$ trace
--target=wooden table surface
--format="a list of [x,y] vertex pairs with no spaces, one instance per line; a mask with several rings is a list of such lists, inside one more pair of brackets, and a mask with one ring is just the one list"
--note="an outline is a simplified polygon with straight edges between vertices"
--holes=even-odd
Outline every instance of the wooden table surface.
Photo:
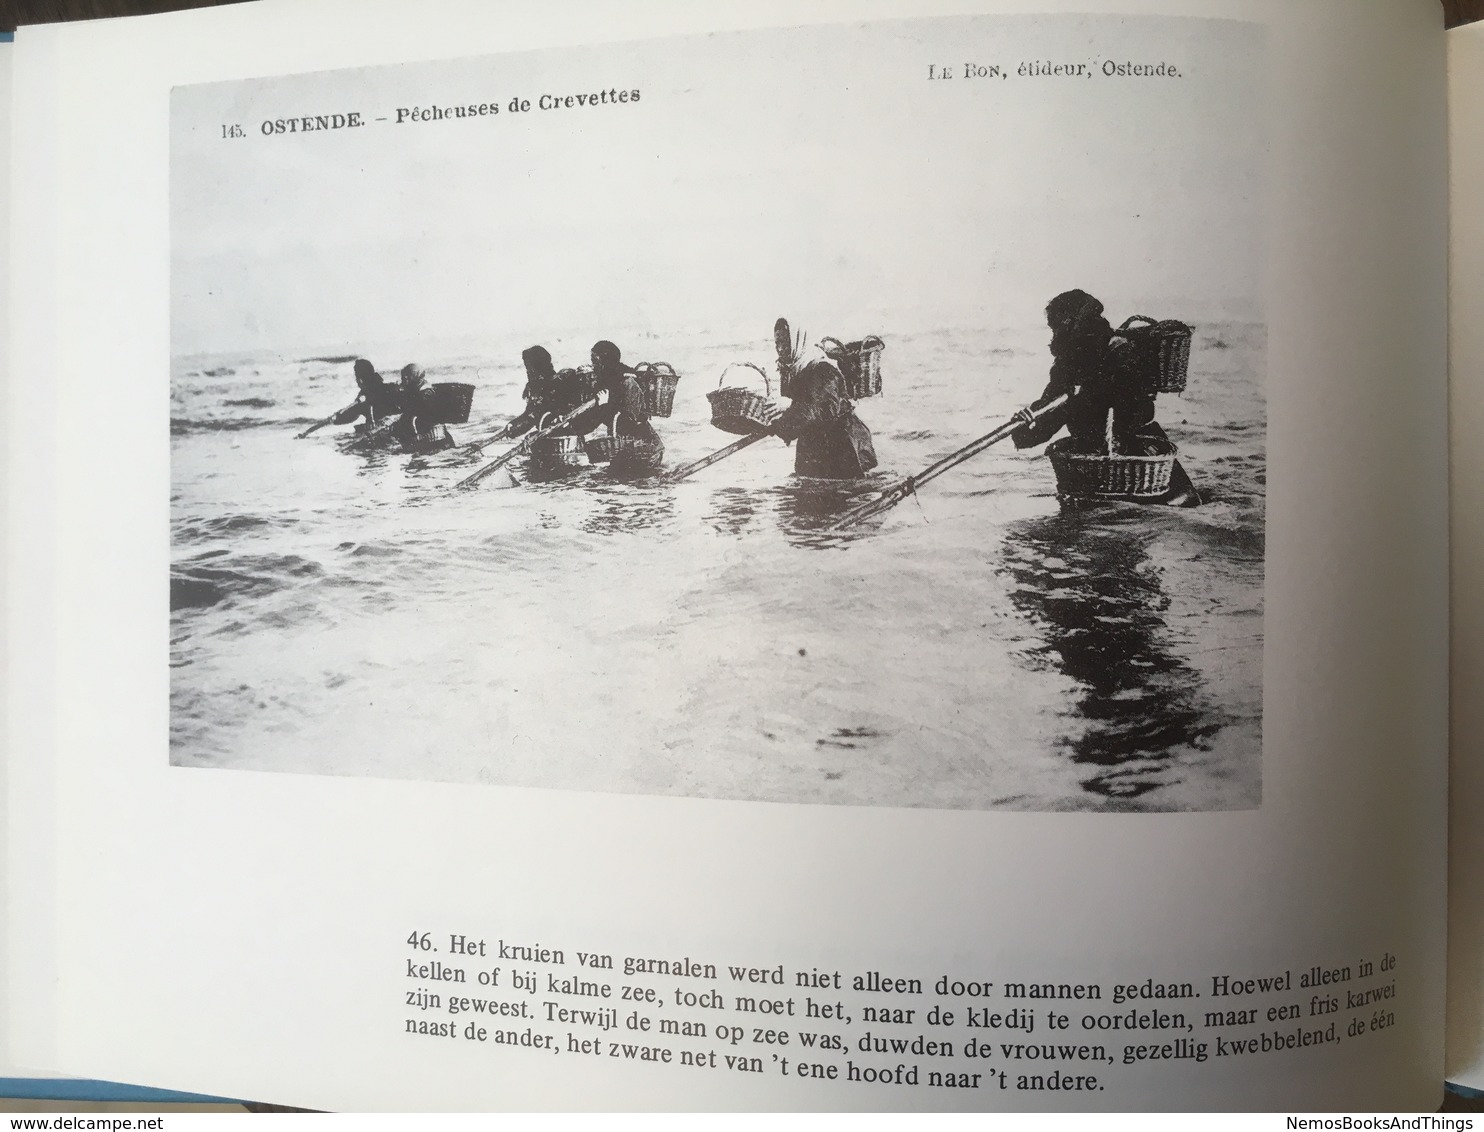
[[1446,25],[1450,27],[1463,23],[1473,22],[1484,18],[1484,0],[1442,0],[1445,14]]

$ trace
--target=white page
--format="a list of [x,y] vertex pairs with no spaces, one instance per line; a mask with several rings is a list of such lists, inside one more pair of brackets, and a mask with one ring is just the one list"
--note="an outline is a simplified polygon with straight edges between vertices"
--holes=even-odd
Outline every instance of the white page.
[[1484,27],[1469,24],[1449,33],[1450,195],[1450,407],[1452,591],[1452,762],[1450,780],[1450,891],[1448,1079],[1484,1089],[1484,1051],[1481,1047],[1481,975],[1484,971],[1484,935],[1479,914],[1480,876],[1479,750],[1481,721],[1479,702],[1481,619],[1479,608],[1483,555],[1479,525],[1480,448],[1477,439],[1484,389],[1484,338],[1480,332],[1481,282],[1484,278],[1484,158],[1476,142],[1484,125]]
[[[13,41],[0,41],[0,219],[0,286],[0,341],[9,342],[9,286],[10,122],[11,73]],[[0,1077],[19,1077],[22,1073],[10,1063],[7,1037],[0,1034]],[[10,384],[8,358],[4,352],[0,352],[0,390],[8,390]],[[6,485],[10,482],[7,456],[9,445],[7,440],[5,452],[0,454],[0,475]],[[8,407],[0,413],[0,436],[8,436]],[[0,958],[5,955],[8,943],[8,932],[0,931]],[[6,774],[0,769],[0,798],[6,795]],[[0,1013],[4,1012],[7,996],[5,988],[0,987]],[[0,588],[4,585],[5,576],[4,559],[0,557]],[[5,671],[5,659],[0,656],[0,673]],[[9,492],[0,492],[0,501],[8,500]],[[0,888],[9,887],[0,876]],[[0,522],[0,529],[9,529]]]
[[[54,980],[50,906],[55,884],[50,837],[42,828],[49,823],[50,776],[54,769],[47,723],[27,722],[19,705],[40,686],[49,688],[47,632],[27,638],[20,629],[25,612],[45,589],[49,570],[48,539],[7,538],[7,768],[8,810],[7,882],[10,911],[7,917],[7,962],[12,972],[6,1006],[12,1034],[25,1033],[36,1044],[28,1057],[14,1041],[9,1056],[33,1069],[49,1065],[48,1044],[54,1015],[25,990]],[[10,299],[21,309],[8,308],[10,373],[43,372],[32,359],[38,346],[47,339],[51,324],[23,308],[54,276],[48,268],[32,269],[37,243],[46,244],[53,228],[34,211],[37,203],[51,200],[44,172],[54,164],[49,157],[25,163],[36,172],[13,176],[10,239],[11,279],[26,278],[25,286],[12,286]],[[23,93],[27,85],[22,76],[28,62],[43,76],[50,72],[49,42],[43,37],[12,57],[11,161],[19,150],[47,152],[49,144],[45,110]],[[19,420],[52,420],[49,382],[7,382],[7,488],[18,479],[24,456],[19,440]],[[7,490],[7,530],[47,531],[49,492],[13,493]],[[26,843],[14,839],[22,820],[39,822],[38,836]],[[39,559],[27,556],[38,549],[43,552]]]
[[[18,73],[18,101],[35,109],[17,150],[35,178],[23,188],[23,410],[56,427],[22,430],[34,544],[18,558],[15,838],[38,864],[32,889],[12,895],[29,928],[12,965],[12,1037],[26,1055],[75,1073],[320,1107],[1425,1107],[1441,1081],[1446,637],[1442,33],[1434,12],[1399,2],[1357,15],[1340,3],[1182,5],[1180,13],[1259,23],[1069,18],[657,37],[962,13],[963,6],[485,9],[263,5],[37,33],[36,66]],[[800,516],[767,517],[778,528],[723,531],[689,602],[714,602],[679,638],[644,604],[568,585],[553,557],[550,586],[508,568],[456,626],[390,615],[367,656],[336,656],[334,617],[252,603],[252,578],[214,576],[172,540],[171,500],[210,480],[190,438],[240,413],[278,411],[258,392],[183,418],[173,443],[163,418],[222,377],[176,360],[195,351],[360,352],[383,326],[386,353],[463,327],[494,289],[489,319],[562,347],[561,365],[608,325],[664,331],[654,349],[738,303],[767,362],[767,320],[794,314],[813,338],[879,332],[909,358],[916,333],[967,322],[1020,334],[1021,404],[1039,393],[1048,361],[1040,309],[1054,291],[1083,284],[1109,300],[1109,313],[1182,317],[1206,329],[1191,380],[1220,371],[1211,328],[1239,313],[1262,328],[1263,587],[1258,695],[1237,660],[1202,668],[1200,635],[1138,660],[1201,677],[1217,727],[1201,790],[1173,788],[1203,755],[1193,730],[1165,776],[1125,758],[1105,773],[1090,722],[1141,689],[1068,688],[1076,649],[1042,588],[1008,674],[996,648],[965,647],[944,574],[908,572],[904,547],[1013,574],[1016,545],[1047,566],[1043,513],[1056,512],[1044,460],[999,452],[908,502],[871,534],[800,558],[780,551]],[[570,168],[573,187],[504,182],[473,161],[437,196],[424,172],[457,166],[466,120],[303,138],[372,149],[272,148],[276,120],[581,91],[587,80],[664,92],[655,115],[546,126],[538,108],[519,170]],[[862,615],[907,611],[880,632],[911,646],[899,655],[858,624],[780,641],[776,663],[813,693],[781,704],[759,646],[728,613],[727,569],[783,562],[779,593],[890,576],[889,598],[857,590]],[[242,616],[288,624],[209,656],[236,684],[198,683],[201,632],[172,650],[163,577],[247,587]],[[864,403],[885,467],[900,476],[1004,419],[960,385],[930,409],[931,445],[890,395]],[[970,189],[915,190],[906,159],[972,176],[921,84],[951,81],[1019,160]],[[534,1012],[492,1032],[553,1039],[557,1053],[406,1032],[407,1021],[449,1022],[433,965],[457,967],[469,996]],[[548,711],[522,715],[495,630],[591,599],[610,635],[520,638]],[[394,511],[408,527],[461,509],[500,557],[553,536],[539,514],[513,539],[502,525],[534,496],[476,493]],[[1173,608],[1203,592],[1237,603],[1220,572],[1201,582],[1200,561],[1061,564],[1091,578],[1152,574]],[[650,151],[656,199],[698,169],[715,178],[665,208],[620,182],[612,204],[581,195],[581,179]],[[392,710],[292,706],[338,678],[337,666],[381,662]],[[1059,76],[961,76],[960,46],[984,65],[1092,55],[1094,74],[1045,88]],[[1104,57],[1188,67],[1173,89],[1095,80]],[[727,967],[779,970],[781,1016],[751,1012]],[[672,1064],[629,1064],[613,1034],[658,1034],[667,1018],[709,1027],[651,1042]],[[1195,470],[1203,391],[1160,403]],[[615,555],[633,556],[630,595],[647,595],[638,531],[588,517]],[[368,527],[419,485],[418,472],[366,481]],[[495,688],[445,697],[438,675],[472,649]],[[576,978],[611,987],[613,1015],[552,1013],[593,1007],[546,979]],[[1097,987],[1097,1005],[1009,996],[1009,983]],[[519,409],[513,359],[492,361],[479,395]],[[261,507],[265,481],[230,468],[219,501]],[[497,55],[486,62],[269,81],[272,76]],[[985,672],[980,702],[909,681]],[[682,729],[716,697],[732,715],[706,743]],[[880,115],[880,151],[847,113],[820,124],[824,106],[855,105]],[[585,308],[540,320],[560,268]],[[623,974],[623,957],[672,960],[702,975]],[[969,286],[960,301],[923,269],[929,248]],[[1062,778],[1031,790],[1014,777],[1060,751]],[[1287,975],[1291,986],[1216,997],[1218,983]],[[818,736],[789,721],[831,704],[842,725]],[[532,210],[525,226],[476,219],[486,202]],[[1121,162],[1147,153],[1150,217]],[[852,987],[853,978],[920,979],[911,995]],[[719,514],[677,487],[674,507],[698,524]],[[855,84],[829,44],[881,67]],[[1167,10],[1157,3],[1076,5],[1143,18]],[[486,746],[454,727],[463,710],[489,720]],[[1040,1060],[1051,1013],[1075,1036]],[[342,473],[319,463],[300,489],[307,499]],[[1117,521],[1097,519],[1095,546],[1124,547]],[[891,1041],[953,1042],[955,1052],[893,1051]],[[209,122],[203,109],[224,93],[242,113]],[[415,590],[422,567],[389,561],[398,584]],[[675,460],[695,435],[661,422]],[[578,951],[619,957],[595,974],[575,962]],[[373,239],[396,193],[413,206]],[[1158,527],[1232,513],[1218,489],[1210,509]],[[468,216],[472,252],[460,256],[452,221]],[[486,956],[457,958],[454,939],[483,941]],[[1073,733],[1053,727],[1057,701],[1078,717]],[[691,405],[715,370],[685,374]],[[792,744],[782,755],[767,734],[778,716]],[[508,985],[513,971],[539,978],[537,995]],[[674,996],[716,990],[719,1011]],[[794,227],[763,231],[753,217],[782,214]],[[803,1045],[804,1033],[836,1034],[841,1047]],[[998,489],[1040,474],[1040,493]]]
[[[0,342],[6,343],[6,349],[0,352],[0,389],[5,395],[0,412],[0,434],[6,446],[0,452],[0,477],[6,488],[0,495],[0,527],[9,532],[9,484],[15,481],[10,465],[11,453],[10,427],[13,419],[9,401],[12,385],[8,351],[11,338],[10,312],[11,290],[10,286],[11,96],[14,42],[7,39],[0,42],[0,219],[0,320]],[[15,1062],[10,1054],[8,1032],[0,1037],[0,1079],[46,1077],[55,1075]],[[9,919],[0,934],[0,957],[4,957],[6,970],[10,969],[8,955],[11,936]],[[9,895],[11,869],[15,863],[11,854],[7,853],[6,868],[0,875],[0,887]],[[7,982],[0,990],[0,1014],[10,1017],[11,1005]],[[9,797],[8,769],[0,771],[0,797]],[[0,588],[4,588],[8,573],[8,556],[0,556]],[[0,655],[0,673],[9,673],[9,655]],[[0,716],[6,708],[0,705]]]

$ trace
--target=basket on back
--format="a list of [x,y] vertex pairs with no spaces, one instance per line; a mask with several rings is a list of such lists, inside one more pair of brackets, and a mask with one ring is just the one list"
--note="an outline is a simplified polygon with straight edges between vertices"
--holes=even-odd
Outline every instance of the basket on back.
[[635,376],[644,397],[646,408],[651,416],[667,418],[671,416],[679,376],[667,362],[641,363],[635,370]]
[[1113,412],[1110,408],[1107,419],[1106,452],[1085,452],[1074,450],[1070,438],[1057,441],[1048,446],[1047,451],[1056,478],[1058,495],[1085,498],[1142,498],[1162,496],[1169,491],[1178,449],[1171,441],[1159,441],[1155,446],[1165,450],[1151,454],[1128,454],[1119,452],[1113,436]]
[[434,410],[433,415],[441,424],[464,424],[468,421],[475,389],[474,385],[459,383],[440,383],[432,386],[434,401]]
[[[781,413],[781,409],[771,400],[771,384],[765,370],[751,363],[741,362],[729,365],[718,379],[718,389],[707,394],[711,407],[713,425],[726,432],[744,436],[766,431]],[[753,390],[738,386],[721,388],[720,384],[728,371],[737,365],[755,370],[763,376],[767,396],[760,396]]]
[[597,381],[589,367],[563,368],[555,376],[555,385],[556,399],[562,404],[579,405],[593,398],[597,392]]
[[1157,393],[1179,393],[1186,388],[1192,333],[1190,326],[1175,320],[1156,321],[1140,314],[1126,319],[1116,332],[1128,341],[1131,347],[1128,363],[1131,370],[1148,390]]
[[821,338],[819,345],[829,359],[838,366],[844,381],[845,395],[852,400],[859,400],[880,394],[882,390],[880,358],[885,343],[874,335],[859,341],[843,344],[831,337]]

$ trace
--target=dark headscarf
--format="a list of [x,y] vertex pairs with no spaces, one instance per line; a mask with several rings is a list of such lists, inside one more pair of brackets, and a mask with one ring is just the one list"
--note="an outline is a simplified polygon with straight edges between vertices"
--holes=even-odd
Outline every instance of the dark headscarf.
[[363,358],[355,360],[354,367],[354,374],[358,387],[363,390],[385,383],[369,360]]
[[1058,358],[1089,350],[1106,348],[1113,329],[1103,316],[1104,305],[1093,296],[1078,288],[1056,295],[1046,306],[1046,319],[1052,331],[1051,354]]
[[612,341],[600,340],[590,349],[594,375],[600,387],[606,387],[613,383],[621,380],[625,373],[621,360],[621,351]]
[[423,368],[415,363],[410,363],[401,369],[400,384],[404,399],[420,397],[431,393],[431,387],[427,380]]
[[1059,294],[1049,301],[1045,311],[1048,323],[1054,329],[1075,324],[1102,315],[1104,308],[1102,303],[1093,296],[1079,289],[1074,289]]
[[537,345],[523,351],[522,356],[528,378],[534,380],[549,381],[556,375],[550,354],[544,347]]

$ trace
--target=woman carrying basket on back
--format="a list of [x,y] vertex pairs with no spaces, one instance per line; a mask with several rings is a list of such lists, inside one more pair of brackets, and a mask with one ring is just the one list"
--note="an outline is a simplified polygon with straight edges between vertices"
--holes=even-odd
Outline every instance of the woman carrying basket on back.
[[851,479],[863,476],[878,465],[871,432],[855,413],[853,403],[847,399],[844,379],[839,369],[829,361],[817,360],[799,369],[800,358],[789,342],[787,322],[780,319],[775,329],[775,345],[780,373],[786,377],[790,404],[770,426],[770,431],[788,443],[797,442],[794,473],[814,478]]
[[664,444],[652,424],[647,401],[633,369],[623,364],[619,348],[611,341],[601,340],[593,345],[590,356],[597,389],[607,393],[607,402],[582,415],[574,424],[575,431],[586,434],[605,424],[611,429],[612,434],[625,442],[610,462],[610,470],[619,475],[651,475],[663,464]]
[[[1052,333],[1050,348],[1053,359],[1047,386],[1039,398],[1017,414],[1026,423],[1011,436],[1017,450],[1039,446],[1054,438],[1065,427],[1075,452],[1152,456],[1172,451],[1171,442],[1155,418],[1155,394],[1131,367],[1129,340],[1117,335],[1103,314],[1103,303],[1084,291],[1073,290],[1056,295],[1046,306],[1046,318]],[[1174,463],[1167,493],[1139,501],[1184,506],[1199,505],[1200,497],[1177,459]],[[1071,395],[1066,404],[1036,419],[1031,413],[1062,395]]]
[[434,390],[427,378],[423,367],[415,363],[409,363],[401,369],[398,389],[402,412],[391,431],[404,446],[414,445],[428,434],[439,422],[438,404]]

